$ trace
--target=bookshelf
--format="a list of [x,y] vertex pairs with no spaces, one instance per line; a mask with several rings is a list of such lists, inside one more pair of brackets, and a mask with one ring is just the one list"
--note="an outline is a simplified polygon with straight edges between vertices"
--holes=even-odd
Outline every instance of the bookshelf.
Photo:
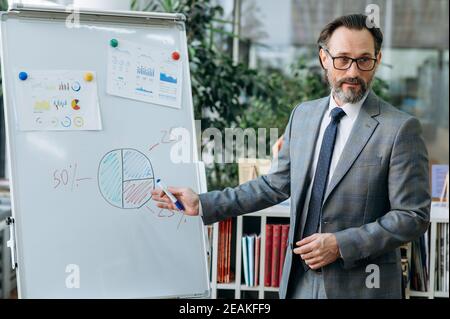
[[[264,299],[267,297],[267,293],[271,293],[271,298],[277,298],[278,287],[264,287],[265,261],[265,242],[266,236],[265,232],[268,219],[273,218],[283,218],[288,225],[290,216],[289,205],[280,204],[266,209],[234,218],[233,223],[236,223],[235,232],[231,235],[236,237],[235,243],[231,248],[231,254],[235,256],[234,265],[235,278],[233,283],[217,283],[217,276],[219,232],[219,224],[215,223],[213,227],[212,271],[211,272],[212,277],[211,288],[211,298],[221,298],[221,293],[226,292],[230,298],[239,299],[243,298],[243,293],[251,292],[253,298]],[[259,285],[254,287],[250,287],[244,284],[242,273],[243,262],[242,257],[242,247],[241,240],[243,236],[244,222],[249,218],[253,218],[258,220],[261,238],[261,246],[259,262]]]
[[[235,243],[231,249],[231,254],[235,256],[234,268],[235,272],[235,280],[231,283],[217,283],[218,236],[219,230],[218,222],[214,224],[213,229],[212,269],[211,298],[221,298],[221,293],[228,292],[222,295],[226,295],[230,298],[241,299],[244,292],[253,292],[252,298],[264,299],[267,298],[267,293],[272,293],[272,298],[277,296],[278,288],[264,286],[265,263],[265,234],[266,225],[269,218],[284,218],[289,223],[290,214],[288,205],[278,205],[253,213],[236,217],[233,221],[236,225],[235,232],[231,235],[236,237]],[[243,284],[242,271],[243,264],[242,257],[242,248],[241,241],[243,234],[244,223],[246,218],[259,218],[261,241],[259,286],[254,287],[250,287]],[[429,269],[436,269],[436,256],[440,248],[437,245],[438,224],[448,224],[449,220],[448,213],[446,216],[438,215],[432,213],[430,220],[429,237],[430,235],[429,260]],[[427,291],[415,291],[410,288],[410,283],[406,284],[405,298],[449,298],[449,291],[439,291],[435,289],[436,271],[430,271]],[[408,244],[407,256],[409,265],[411,264],[411,245]],[[433,284],[433,289],[429,289],[432,282]]]
[[[439,298],[449,298],[449,290],[439,290],[436,288],[437,268],[437,255],[442,248],[437,246],[438,229],[439,225],[449,225],[448,205],[447,210],[442,213],[437,213],[432,206],[430,217],[429,240],[429,256],[427,265],[428,267],[429,279],[427,283],[427,291],[416,291],[411,289],[409,281],[405,293],[406,298],[426,298],[430,299]],[[445,264],[448,266],[448,243],[444,245],[443,250],[447,255]],[[408,245],[408,257],[409,265],[411,265],[411,245]],[[448,240],[448,232],[446,236]],[[447,282],[448,280],[448,272],[447,274]]]

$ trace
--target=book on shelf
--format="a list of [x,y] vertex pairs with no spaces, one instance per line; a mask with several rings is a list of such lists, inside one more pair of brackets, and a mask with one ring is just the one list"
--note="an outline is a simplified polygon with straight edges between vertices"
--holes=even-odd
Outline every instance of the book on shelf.
[[225,240],[224,247],[225,245],[224,258],[224,282],[228,283],[229,281],[229,262],[230,258],[229,235],[229,221],[228,219],[225,223]]
[[273,228],[273,224],[266,224],[266,231],[265,252],[265,262],[264,284],[267,288],[271,286],[271,276],[272,270],[271,271],[272,262],[271,264],[272,250]]
[[234,280],[234,276],[233,272],[231,268],[231,249],[232,229],[233,221],[231,217],[229,219],[219,222],[218,246],[217,269],[217,283],[229,283]]
[[249,276],[249,272],[248,265],[249,265],[248,258],[248,251],[247,236],[243,236],[242,239],[242,244],[243,262],[243,268],[245,284],[248,286],[250,286]]
[[260,245],[260,236],[255,234],[250,235],[244,235],[242,238],[242,255],[244,278],[244,282],[246,286],[252,287],[258,285],[259,271]]
[[248,255],[248,262],[249,280],[249,286],[254,286],[254,263],[255,255],[254,257],[255,247],[255,235],[249,235],[251,236],[247,236],[247,241],[248,249],[247,247]]
[[279,285],[279,265],[280,255],[281,233],[281,225],[278,224],[274,224],[273,227],[272,249],[271,272],[271,286],[274,287],[278,287]]
[[255,280],[254,285],[257,286],[259,285],[259,281],[260,265],[260,253],[261,237],[259,234],[257,237],[256,235],[255,248],[255,266],[254,270],[255,276]]
[[223,281],[223,264],[224,246],[224,239],[225,233],[224,228],[224,224],[223,222],[219,222],[219,241],[218,268],[218,282],[222,283]]
[[232,221],[233,221],[230,217],[229,221],[228,238],[228,251],[227,270],[227,282],[230,282],[234,280],[233,275],[233,273],[231,269],[231,246],[232,240],[231,242],[232,234]]
[[281,242],[280,251],[279,270],[279,280],[281,280],[282,274],[285,258],[286,251],[288,243],[289,225],[290,224],[284,224],[282,225],[281,226]]

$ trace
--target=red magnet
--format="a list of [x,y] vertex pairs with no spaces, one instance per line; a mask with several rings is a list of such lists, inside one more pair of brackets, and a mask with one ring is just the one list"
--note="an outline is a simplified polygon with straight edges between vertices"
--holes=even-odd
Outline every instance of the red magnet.
[[177,61],[178,60],[180,59],[180,56],[179,52],[176,51],[172,53],[172,59]]

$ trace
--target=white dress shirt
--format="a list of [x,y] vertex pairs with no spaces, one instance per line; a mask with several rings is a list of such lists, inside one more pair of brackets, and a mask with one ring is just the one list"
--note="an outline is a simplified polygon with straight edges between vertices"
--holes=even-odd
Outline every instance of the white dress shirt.
[[[367,92],[363,98],[358,102],[354,104],[348,103],[340,106],[346,114],[340,121],[338,127],[332,158],[329,170],[327,185],[328,185],[332,177],[343,150],[352,130],[354,124],[358,116],[363,103],[367,97],[369,92]],[[308,210],[317,164],[324,133],[331,120],[331,110],[338,106],[334,99],[333,94],[330,94],[330,99],[329,106],[322,119],[319,134],[316,142],[313,160],[310,172],[311,176],[311,182],[308,189],[303,210],[303,217],[306,218]]]

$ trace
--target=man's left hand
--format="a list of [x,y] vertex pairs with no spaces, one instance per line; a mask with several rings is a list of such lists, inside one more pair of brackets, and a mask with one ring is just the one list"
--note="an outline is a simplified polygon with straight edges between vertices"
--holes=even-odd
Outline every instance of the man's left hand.
[[311,269],[318,269],[327,265],[333,262],[340,257],[339,247],[338,246],[337,240],[335,235],[331,233],[316,233],[299,241],[296,244],[298,247],[293,250],[294,253],[299,255]]

